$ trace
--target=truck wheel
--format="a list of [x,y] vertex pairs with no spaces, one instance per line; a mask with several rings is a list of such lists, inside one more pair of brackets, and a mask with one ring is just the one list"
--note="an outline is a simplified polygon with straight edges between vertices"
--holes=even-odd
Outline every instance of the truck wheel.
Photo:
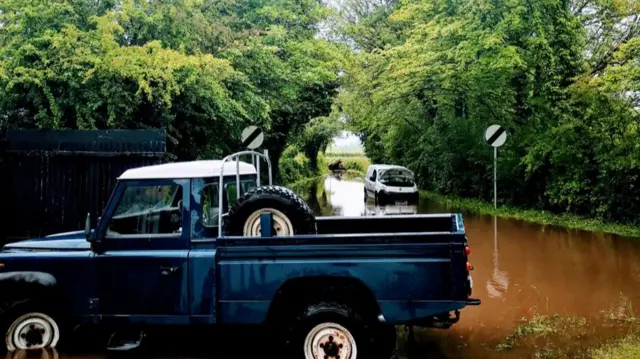
[[55,348],[60,341],[62,325],[55,315],[47,308],[43,306],[35,305],[31,300],[23,300],[12,303],[2,314],[2,320],[0,326],[5,335],[5,342],[7,351],[38,349]]
[[364,323],[359,313],[347,306],[336,302],[325,302],[309,306],[294,319],[284,334],[284,341],[285,357],[293,359],[314,359],[318,358],[349,359],[365,358],[370,359],[390,359],[393,353],[384,350],[376,340],[380,335],[380,331],[376,333]]
[[292,191],[286,188],[278,186],[262,186],[253,189],[240,197],[234,204],[225,220],[225,234],[229,236],[260,236],[260,214],[266,212],[271,213],[273,220],[272,233],[278,236],[288,236],[296,234],[313,234],[317,233],[316,221],[313,212],[306,202]]

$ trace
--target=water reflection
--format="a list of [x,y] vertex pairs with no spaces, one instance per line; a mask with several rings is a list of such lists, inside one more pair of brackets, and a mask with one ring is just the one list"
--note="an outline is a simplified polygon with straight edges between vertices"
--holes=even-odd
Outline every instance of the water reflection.
[[5,359],[57,359],[60,357],[56,349],[48,349],[46,350],[32,350],[28,351],[24,350],[20,350],[9,352],[5,355]]
[[415,214],[419,213],[418,212],[418,205],[386,205],[382,206],[376,205],[373,199],[367,199],[365,203],[365,215],[370,216],[383,215],[381,216],[388,215]]
[[294,189],[304,198],[317,215],[322,216],[365,216],[388,215],[417,214],[419,210],[418,205],[385,205],[383,206],[375,205],[375,201],[371,198],[367,198],[364,193],[363,179],[359,177],[352,177],[332,175],[302,185]]
[[498,241],[497,218],[496,216],[493,217],[494,223],[494,239],[493,262],[493,269],[492,276],[487,282],[487,290],[489,298],[502,298],[508,287],[509,281],[508,275],[506,271],[500,271],[499,266],[499,262]]

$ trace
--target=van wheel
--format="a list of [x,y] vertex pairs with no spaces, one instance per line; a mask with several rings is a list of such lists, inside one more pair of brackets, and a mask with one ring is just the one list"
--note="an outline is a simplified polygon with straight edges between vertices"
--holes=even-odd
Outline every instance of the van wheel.
[[289,236],[299,234],[316,234],[317,230],[315,217],[311,209],[304,200],[289,189],[279,186],[262,186],[253,189],[240,197],[234,204],[225,220],[225,236],[242,236],[253,237],[261,235],[260,218],[261,213],[270,213],[273,219],[272,226],[272,234],[279,236]]
[[5,336],[5,343],[7,351],[56,348],[61,338],[61,330],[63,326],[58,317],[50,309],[45,306],[38,305],[29,300],[21,300],[13,303],[2,314],[2,320],[0,326]]

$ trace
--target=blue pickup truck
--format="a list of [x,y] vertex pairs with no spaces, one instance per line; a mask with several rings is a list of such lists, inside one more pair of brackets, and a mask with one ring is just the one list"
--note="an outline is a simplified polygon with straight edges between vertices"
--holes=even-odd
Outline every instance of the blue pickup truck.
[[[267,155],[247,150],[222,159],[163,164],[126,170],[120,177],[105,210],[95,223],[88,213],[85,230],[6,244],[0,253],[0,328],[5,334],[7,351],[60,346],[84,326],[107,326],[115,331],[105,343],[110,350],[136,348],[144,334],[134,338],[116,334],[128,327],[145,328],[157,325],[190,326],[247,325],[256,324],[268,326],[282,353],[281,357],[353,359],[386,359],[392,356],[396,338],[395,325],[447,328],[459,320],[459,311],[468,305],[479,305],[481,301],[471,298],[472,283],[469,246],[460,214],[415,215],[380,217],[315,217],[307,204],[291,190],[271,184],[271,165]],[[260,185],[260,164],[264,160],[268,166],[268,185]],[[239,160],[250,155],[251,163]]]

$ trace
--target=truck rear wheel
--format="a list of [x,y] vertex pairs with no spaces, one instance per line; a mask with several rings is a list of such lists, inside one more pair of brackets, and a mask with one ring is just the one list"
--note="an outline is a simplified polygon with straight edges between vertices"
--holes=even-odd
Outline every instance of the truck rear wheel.
[[[388,359],[392,357],[393,350],[389,351],[389,340],[380,341],[383,333],[370,325],[366,324],[360,314],[348,306],[335,302],[323,302],[309,306],[292,320],[284,333],[284,341],[285,357],[292,359],[313,359],[320,358],[343,359],[356,359],[360,358],[375,359]],[[395,349],[395,335],[393,341]]]
[[272,234],[279,236],[288,236],[298,234],[313,234],[317,233],[315,217],[308,204],[292,191],[286,188],[278,186],[260,186],[244,194],[235,202],[225,220],[225,234],[229,236],[244,236],[253,237],[261,235],[260,218],[260,213],[271,213],[273,220]]

